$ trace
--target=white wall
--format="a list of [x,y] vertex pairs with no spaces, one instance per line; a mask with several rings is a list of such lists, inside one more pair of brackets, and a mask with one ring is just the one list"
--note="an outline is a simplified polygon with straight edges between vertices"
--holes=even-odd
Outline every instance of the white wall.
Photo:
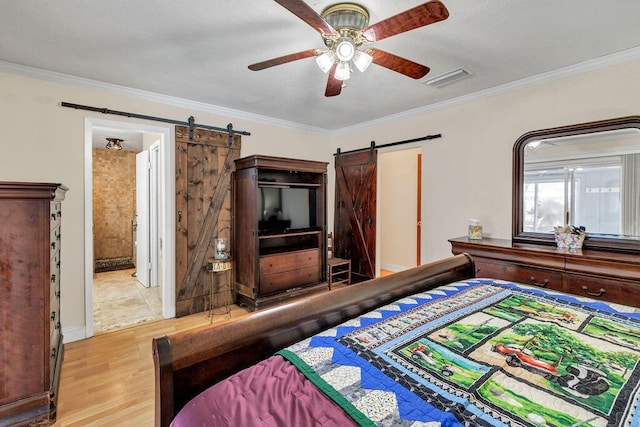
[[[334,179],[332,154],[338,146],[344,151],[369,145],[371,139],[380,144],[440,133],[444,137],[417,144],[423,152],[423,220],[422,253],[424,262],[446,257],[451,253],[448,238],[465,235],[468,218],[478,218],[483,222],[485,235],[508,239],[511,234],[511,176],[512,146],[519,136],[532,130],[615,117],[640,114],[640,59],[602,69],[485,98],[451,107],[376,123],[334,136],[245,118],[235,118],[193,108],[166,104],[86,85],[78,86],[0,72],[0,181],[62,182],[70,188],[64,204],[61,295],[63,332],[84,328],[84,117],[115,119],[111,116],[60,107],[62,101],[186,121],[192,114],[198,123],[224,127],[231,121],[235,129],[251,131],[251,136],[242,137],[242,155],[261,154],[325,161],[329,161],[329,231],[333,225]],[[118,117],[116,119],[155,126],[159,123]]]
[[7,73],[0,73],[0,115],[2,122],[0,129],[0,181],[61,182],[69,187],[63,207],[62,228],[63,232],[61,276],[61,311],[63,332],[66,336],[82,337],[85,323],[84,223],[84,117],[132,122],[158,127],[159,123],[60,107],[62,101],[184,121],[193,114],[196,122],[224,128],[230,121],[236,130],[250,131],[251,135],[242,137],[241,155],[260,154],[329,161],[331,156],[326,134],[250,120],[223,116],[209,112],[155,102],[143,98],[91,87],[70,85]]
[[340,146],[343,151],[368,146],[371,139],[380,144],[441,133],[443,137],[420,143],[423,154],[423,216],[422,261],[426,262],[446,257],[451,254],[447,239],[466,235],[469,217],[482,220],[485,235],[498,238],[511,238],[512,148],[517,138],[529,131],[610,118],[640,114],[640,61],[636,60],[593,71],[502,93],[450,107],[378,123],[346,132],[334,138],[334,147]]
[[416,265],[417,240],[417,160],[421,150],[417,148],[408,149],[404,148],[390,152],[380,152],[378,156],[378,197],[377,202],[379,230],[378,261],[380,268],[392,271],[401,271]]

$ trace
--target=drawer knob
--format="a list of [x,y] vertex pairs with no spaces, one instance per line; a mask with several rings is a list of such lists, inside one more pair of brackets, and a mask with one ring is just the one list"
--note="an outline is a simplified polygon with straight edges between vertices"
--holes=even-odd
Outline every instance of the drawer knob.
[[535,277],[531,275],[530,280],[534,286],[545,287],[548,285],[549,281],[549,279],[547,278],[541,283],[537,283]]
[[605,293],[605,289],[601,288],[598,293],[592,292],[591,293],[586,285],[581,288],[590,296],[596,297],[600,297]]

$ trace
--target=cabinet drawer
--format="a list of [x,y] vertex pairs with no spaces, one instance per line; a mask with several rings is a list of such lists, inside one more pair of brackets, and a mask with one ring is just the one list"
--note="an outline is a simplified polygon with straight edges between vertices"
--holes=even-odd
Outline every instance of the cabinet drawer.
[[580,296],[589,297],[598,300],[608,301],[635,307],[640,307],[640,284],[636,282],[620,280],[615,280],[594,276],[568,275],[567,288],[566,292]]
[[50,241],[50,258],[52,258],[58,253],[60,249],[61,239],[61,230],[59,226],[51,230]]
[[49,326],[49,330],[50,336],[53,336],[55,332],[60,333],[59,327],[60,323],[60,303],[58,299],[51,300],[50,306],[49,319],[50,317]]
[[61,221],[61,202],[52,202],[50,205],[50,220],[51,228],[54,228],[60,225]]
[[61,335],[58,331],[57,333],[52,334],[51,339],[48,357],[49,357],[49,376],[51,382],[53,379],[53,374],[59,357],[61,357],[62,348]]
[[309,284],[319,282],[321,279],[320,265],[317,265],[313,267],[303,268],[286,272],[260,276],[260,294],[263,295],[279,292]]
[[538,286],[556,290],[562,290],[562,273],[557,271],[523,266],[515,264],[486,262],[477,260],[475,262],[477,277],[484,277],[516,282],[524,284]]
[[260,275],[268,275],[285,272],[293,270],[311,267],[316,267],[320,265],[320,253],[319,249],[312,249],[308,250],[305,250],[279,254],[268,255],[260,257]]

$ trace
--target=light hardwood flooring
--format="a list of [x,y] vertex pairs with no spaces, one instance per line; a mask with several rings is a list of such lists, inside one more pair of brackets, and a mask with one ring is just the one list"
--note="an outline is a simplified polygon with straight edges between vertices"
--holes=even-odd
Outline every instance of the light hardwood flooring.
[[[215,315],[211,318],[204,312],[180,318],[152,321],[117,330],[65,345],[58,401],[58,416],[54,427],[115,426],[150,427],[154,425],[154,406],[155,402],[154,371],[151,342],[153,338],[216,322],[226,321],[228,317],[224,315]],[[231,305],[231,318],[247,313],[247,309]],[[386,271],[380,275],[391,273]]]
[[[210,319],[205,312],[180,318],[154,321],[96,336],[88,339],[66,344],[62,367],[58,403],[58,417],[54,426],[121,426],[150,427],[154,425],[154,370],[152,354],[152,338],[161,336],[207,324],[226,320],[227,316],[217,315]],[[236,317],[248,311],[233,304],[231,308],[231,317]]]

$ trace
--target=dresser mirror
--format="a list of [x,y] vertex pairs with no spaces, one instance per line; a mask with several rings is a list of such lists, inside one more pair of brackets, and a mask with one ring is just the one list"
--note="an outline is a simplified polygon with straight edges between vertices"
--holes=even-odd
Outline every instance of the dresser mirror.
[[527,133],[521,136],[514,145],[513,183],[513,242],[555,245],[553,230],[555,226],[572,225],[577,227],[584,226],[588,235],[583,247],[587,248],[633,252],[640,252],[640,115],[540,130]]

